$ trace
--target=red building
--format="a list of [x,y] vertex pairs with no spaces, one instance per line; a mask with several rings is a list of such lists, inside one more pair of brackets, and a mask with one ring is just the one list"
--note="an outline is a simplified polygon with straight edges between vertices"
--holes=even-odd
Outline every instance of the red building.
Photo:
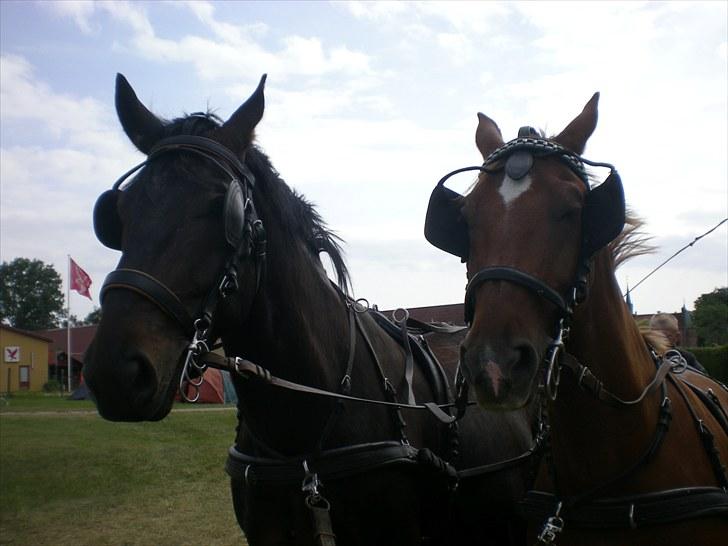
[[70,337],[71,345],[69,352],[68,343],[68,329],[60,328],[36,331],[36,333],[51,340],[48,353],[48,379],[57,379],[62,385],[67,386],[68,355],[71,354],[71,389],[75,389],[81,382],[83,362],[84,355],[96,332],[97,325],[71,327]]

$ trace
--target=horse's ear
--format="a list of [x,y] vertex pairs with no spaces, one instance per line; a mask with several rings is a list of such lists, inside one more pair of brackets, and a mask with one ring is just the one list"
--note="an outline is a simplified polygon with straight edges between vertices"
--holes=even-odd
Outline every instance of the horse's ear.
[[217,139],[234,151],[240,153],[252,142],[255,128],[262,118],[265,106],[264,91],[264,87],[267,75],[263,74],[257,87],[253,93],[231,116],[215,133]]
[[599,93],[597,91],[585,106],[581,113],[557,136],[553,140],[564,146],[568,149],[580,155],[583,153],[588,139],[596,128],[598,116],[598,109]]
[[479,121],[475,136],[476,145],[484,160],[495,150],[504,144],[501,132],[496,123],[490,118],[479,112],[478,117]]
[[164,127],[163,122],[152,113],[140,102],[130,84],[122,74],[116,74],[115,103],[118,117],[125,132],[134,145],[143,153],[148,155],[155,143],[161,138]]
[[619,174],[614,170],[607,179],[588,193],[583,211],[582,244],[582,255],[587,258],[613,240],[622,232],[625,223],[626,209],[623,186]]

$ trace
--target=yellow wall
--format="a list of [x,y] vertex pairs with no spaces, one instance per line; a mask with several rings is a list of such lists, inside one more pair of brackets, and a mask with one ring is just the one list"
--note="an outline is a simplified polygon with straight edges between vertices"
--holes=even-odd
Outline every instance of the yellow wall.
[[[23,390],[40,391],[48,379],[48,361],[49,341],[44,341],[40,339],[26,335],[18,331],[0,327],[0,375],[0,393],[15,392],[19,391],[20,366],[29,366],[29,387]],[[19,362],[6,362],[6,347],[19,347]],[[8,390],[8,378],[10,382]]]

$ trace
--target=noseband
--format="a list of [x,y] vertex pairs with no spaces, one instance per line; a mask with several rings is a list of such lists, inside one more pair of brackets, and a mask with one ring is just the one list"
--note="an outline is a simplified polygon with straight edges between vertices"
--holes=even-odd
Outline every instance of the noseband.
[[[132,291],[144,297],[173,319],[191,341],[187,348],[180,380],[180,394],[186,401],[193,402],[197,400],[205,366],[197,364],[197,356],[210,351],[213,320],[219,302],[238,289],[238,269],[244,259],[252,258],[256,271],[256,292],[259,286],[265,262],[266,244],[265,230],[253,204],[252,193],[255,182],[253,174],[228,148],[210,139],[198,136],[185,135],[162,139],[151,151],[147,159],[130,170],[117,180],[112,189],[101,195],[94,209],[94,223],[97,235],[106,246],[120,250],[121,225],[110,224],[106,215],[115,214],[116,203],[122,183],[131,175],[164,154],[175,152],[191,152],[211,161],[230,178],[224,204],[225,237],[233,250],[229,256],[215,285],[211,288],[195,318],[191,316],[178,296],[162,282],[149,274],[135,269],[121,268],[111,272],[105,280],[100,293],[101,304],[109,290],[124,289]],[[186,384],[191,385],[195,392],[190,398],[187,394]]]

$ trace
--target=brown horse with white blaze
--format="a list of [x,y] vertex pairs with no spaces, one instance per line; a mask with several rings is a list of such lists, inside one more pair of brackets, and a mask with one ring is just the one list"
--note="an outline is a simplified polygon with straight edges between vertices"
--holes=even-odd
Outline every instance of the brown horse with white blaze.
[[[619,262],[646,250],[636,219],[626,217],[622,181],[610,164],[592,162],[581,157],[588,139],[597,125],[597,93],[578,116],[559,134],[549,140],[527,126],[521,129],[517,138],[505,144],[495,121],[480,113],[475,142],[484,159],[478,180],[466,197],[458,195],[439,183],[431,198],[425,232],[432,244],[467,261],[466,315],[471,327],[461,349],[463,372],[483,408],[515,409],[540,396],[541,426],[551,434],[535,487],[522,503],[539,544],[722,545],[728,536],[728,481],[725,468],[728,456],[728,391],[725,386],[691,369],[673,353],[662,354],[658,341],[643,336],[623,301],[614,273]],[[610,168],[609,178],[597,186],[583,164]]]

